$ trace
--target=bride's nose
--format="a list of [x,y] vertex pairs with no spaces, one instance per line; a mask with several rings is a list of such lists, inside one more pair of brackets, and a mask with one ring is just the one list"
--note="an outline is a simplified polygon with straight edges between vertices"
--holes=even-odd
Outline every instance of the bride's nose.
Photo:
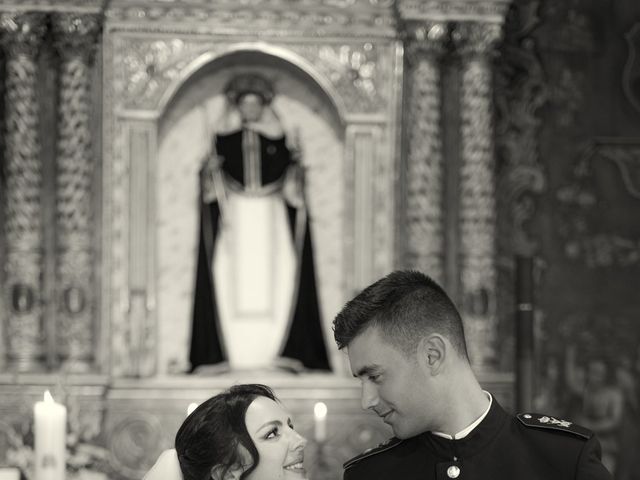
[[307,440],[296,431],[294,430],[292,433],[292,439],[290,445],[292,450],[303,450],[306,446],[308,442],[307,441]]

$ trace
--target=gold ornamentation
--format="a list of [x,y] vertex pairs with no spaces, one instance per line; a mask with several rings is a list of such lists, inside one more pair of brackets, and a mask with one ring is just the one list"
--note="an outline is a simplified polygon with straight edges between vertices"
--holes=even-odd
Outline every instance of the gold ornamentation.
[[155,24],[160,24],[170,22],[175,30],[186,31],[195,27],[201,32],[203,27],[214,33],[222,28],[228,32],[245,34],[250,30],[254,36],[278,36],[289,35],[320,36],[342,34],[349,28],[350,35],[362,37],[381,36],[392,37],[395,29],[395,17],[392,0],[331,0],[284,2],[277,0],[255,0],[241,4],[235,1],[225,0],[196,6],[183,1],[157,3],[153,6],[131,1],[125,2],[112,2],[106,13],[108,23],[117,23],[119,28],[124,29],[129,25],[151,27]]
[[640,186],[638,181],[640,169],[640,144],[634,139],[618,139],[605,138],[596,140],[583,153],[574,170],[571,183],[559,189],[556,195],[561,208],[560,213],[563,225],[559,232],[564,242],[565,255],[571,260],[583,262],[588,268],[613,267],[626,268],[640,266],[640,239],[628,234],[602,231],[598,228],[600,217],[603,213],[598,207],[602,203],[594,186],[594,180],[598,174],[594,169],[604,163],[612,164],[619,173],[627,192],[634,201],[640,199]]
[[490,366],[495,356],[494,342],[496,333],[496,300],[495,215],[494,156],[492,112],[492,82],[489,54],[494,43],[498,39],[499,26],[493,25],[462,23],[454,26],[453,37],[463,56],[461,98],[461,130],[460,213],[461,265],[462,308],[466,327],[469,333],[469,353],[473,364],[479,367]]
[[407,21],[404,26],[406,53],[408,59],[410,63],[418,63],[424,56],[433,57],[437,61],[445,52],[445,46],[449,36],[449,28],[448,24],[442,22],[420,21]]
[[502,25],[497,23],[463,22],[458,22],[453,25],[452,32],[452,38],[456,46],[459,53],[464,56],[471,55],[477,55],[482,57],[486,57],[493,53],[493,49],[502,36]]
[[91,192],[93,169],[90,116],[91,112],[91,76],[90,63],[99,27],[97,15],[55,14],[53,18],[53,30],[55,37],[55,44],[62,57],[60,80],[57,152],[56,202],[57,265],[56,300],[61,353],[67,370],[78,371],[88,371],[93,360],[95,327],[93,321],[95,311],[93,287],[92,207],[93,203]]
[[409,19],[422,20],[430,18],[445,18],[448,20],[454,20],[462,18],[474,18],[483,19],[487,21],[496,21],[500,22],[503,20],[510,2],[509,0],[502,0],[484,1],[480,2],[471,0],[454,1],[440,0],[396,0],[397,4],[397,8],[402,18]]
[[[120,38],[116,40],[116,63],[124,66],[117,79],[116,90],[123,93],[123,107],[128,109],[155,110],[169,87],[179,79],[188,66],[204,55],[214,58],[227,52],[229,44],[198,41],[187,41],[177,38],[170,40],[137,40]],[[335,45],[329,43],[312,45],[283,43],[275,45],[301,57],[316,69],[341,94],[341,98],[350,113],[369,113],[383,111],[390,101],[388,90],[391,79],[381,73],[391,69],[393,54],[388,41],[380,44],[370,42]]]
[[[537,54],[535,41],[530,35],[531,30],[539,23],[536,10],[515,8],[512,21],[505,24],[505,41],[501,48],[501,60],[496,71],[496,134],[499,165],[498,211],[504,212],[503,219],[499,224],[501,244],[500,251],[509,263],[515,254],[528,256],[534,255],[538,247],[538,242],[528,230],[528,225],[537,210],[536,200],[546,187],[546,179],[539,157],[538,137],[540,126],[539,109],[549,101],[550,92]],[[512,274],[503,287],[514,284]],[[513,293],[510,286],[508,292]]]
[[45,15],[41,13],[17,13],[13,12],[9,13],[0,13],[0,31],[3,46],[10,57],[16,57],[22,55],[33,58],[37,56],[44,33],[46,29],[45,22]]
[[408,128],[408,144],[406,186],[406,223],[407,249],[405,265],[424,271],[438,281],[443,281],[444,243],[443,212],[443,163],[440,124],[440,56],[444,51],[444,44],[447,34],[446,25],[439,23],[425,23],[418,26],[413,24],[408,49],[410,61],[409,80],[409,93],[407,104],[409,112],[406,124]]
[[52,16],[53,33],[55,38],[55,44],[58,52],[64,58],[81,59],[85,65],[89,65],[92,61],[92,57],[96,47],[97,36],[100,30],[100,17],[96,14],[57,13]]
[[307,58],[315,64],[329,79],[338,91],[345,92],[344,100],[349,110],[359,112],[376,110],[384,106],[384,101],[380,96],[378,64],[378,47],[372,43],[366,43],[362,45],[344,45],[338,46],[326,45],[320,46],[315,52],[307,52]]
[[39,370],[42,357],[42,305],[41,292],[43,235],[42,230],[41,186],[40,141],[38,133],[39,113],[36,91],[37,71],[36,57],[44,30],[44,16],[39,14],[1,14],[0,19],[0,31],[2,35],[2,43],[7,52],[6,67],[6,102],[5,118],[6,166],[5,223],[6,247],[5,303],[9,306],[6,333],[8,340],[8,357],[10,366],[19,371]]

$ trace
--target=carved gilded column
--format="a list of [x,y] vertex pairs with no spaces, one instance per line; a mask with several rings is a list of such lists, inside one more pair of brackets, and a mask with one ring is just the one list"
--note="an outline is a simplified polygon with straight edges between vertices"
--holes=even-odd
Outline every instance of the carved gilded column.
[[440,60],[447,35],[447,26],[443,23],[422,21],[407,23],[407,49],[409,88],[409,95],[406,102],[409,116],[405,118],[408,137],[406,180],[406,251],[405,266],[423,271],[439,282],[443,282],[444,246],[443,202],[443,166],[441,120]]
[[5,227],[6,249],[5,284],[3,288],[7,307],[6,329],[8,368],[22,372],[41,370],[43,366],[42,316],[43,226],[41,207],[42,170],[40,161],[39,112],[36,89],[37,77],[37,55],[45,29],[43,15],[35,13],[2,13],[0,17],[0,32],[6,55],[5,141],[6,147],[5,163],[6,183]]
[[493,93],[491,61],[494,46],[501,35],[501,26],[495,23],[463,22],[454,26],[452,36],[462,60],[461,71],[461,145],[459,234],[461,253],[460,280],[463,316],[468,339],[468,346],[472,364],[480,368],[491,366],[495,359],[496,317],[496,217],[493,106]]
[[88,371],[94,361],[95,341],[95,326],[94,250],[92,212],[93,201],[91,191],[94,162],[91,141],[90,115],[91,111],[91,65],[99,23],[98,15],[86,14],[61,13],[53,15],[53,29],[56,47],[61,57],[59,91],[56,188],[56,312],[58,324],[59,352],[63,359],[65,369],[72,371]]

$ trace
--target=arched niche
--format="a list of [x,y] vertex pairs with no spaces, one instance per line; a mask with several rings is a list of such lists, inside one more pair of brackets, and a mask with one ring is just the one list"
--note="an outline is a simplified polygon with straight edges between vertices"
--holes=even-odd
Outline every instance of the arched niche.
[[307,72],[287,59],[270,52],[244,48],[239,48],[214,58],[197,59],[194,63],[200,67],[190,72],[160,105],[164,107],[157,123],[157,153],[155,163],[155,221],[153,232],[155,238],[156,302],[158,333],[157,357],[159,374],[182,370],[187,361],[189,344],[197,246],[198,212],[198,171],[210,148],[217,118],[223,113],[225,101],[223,90],[230,78],[242,72],[259,72],[273,83],[276,94],[272,106],[281,120],[288,136],[298,136],[302,147],[315,256],[317,280],[326,342],[330,355],[335,356],[330,322],[344,300],[340,286],[344,283],[343,253],[344,223],[344,147],[345,127],[339,108],[340,99],[328,92]]
[[235,42],[223,37],[144,38],[119,33],[105,44],[105,114],[102,229],[104,275],[102,301],[103,330],[112,377],[163,375],[182,366],[188,353],[191,299],[194,283],[197,196],[197,169],[210,148],[213,123],[223,103],[222,88],[231,75],[242,70],[258,70],[273,80],[277,95],[273,102],[289,132],[299,132],[307,174],[307,193],[315,251],[317,280],[328,349],[334,369],[347,375],[346,358],[333,347],[331,320],[343,304],[356,291],[391,268],[394,256],[396,166],[398,154],[399,83],[390,81],[397,70],[398,46],[394,41],[378,45],[357,41],[349,44],[284,42]]

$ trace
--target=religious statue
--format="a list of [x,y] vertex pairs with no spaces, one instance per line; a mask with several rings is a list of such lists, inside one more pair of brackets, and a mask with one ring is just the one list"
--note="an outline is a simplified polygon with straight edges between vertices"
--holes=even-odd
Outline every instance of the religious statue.
[[200,228],[190,356],[192,372],[200,366],[228,362],[230,369],[257,369],[278,366],[297,371],[303,368],[330,370],[321,322],[315,276],[314,259],[304,187],[304,170],[301,162],[298,135],[286,135],[280,118],[272,106],[274,91],[271,83],[263,75],[244,73],[233,77],[225,86],[226,104],[225,109],[215,128],[211,151],[200,172]]

